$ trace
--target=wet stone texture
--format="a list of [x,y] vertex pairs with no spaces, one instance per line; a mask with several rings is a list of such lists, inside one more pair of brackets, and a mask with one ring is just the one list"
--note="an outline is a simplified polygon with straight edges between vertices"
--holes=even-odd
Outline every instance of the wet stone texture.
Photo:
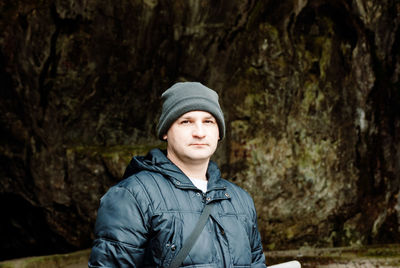
[[224,177],[242,186],[253,196],[259,218],[259,226],[266,251],[304,247],[347,246],[397,242],[400,238],[400,89],[400,2],[396,0],[382,1],[375,0],[253,1],[236,0],[172,1],[157,0],[104,2],[95,0],[37,1],[24,0],[0,2],[0,77],[2,82],[0,104],[0,207],[3,212],[0,227],[0,259],[22,256],[65,252],[90,247],[99,199],[110,186],[119,181],[126,165],[132,155],[143,154],[154,146],[166,146],[154,136],[160,105],[159,95],[176,81],[200,81],[219,92],[226,119],[227,134],[214,158],[220,164]]

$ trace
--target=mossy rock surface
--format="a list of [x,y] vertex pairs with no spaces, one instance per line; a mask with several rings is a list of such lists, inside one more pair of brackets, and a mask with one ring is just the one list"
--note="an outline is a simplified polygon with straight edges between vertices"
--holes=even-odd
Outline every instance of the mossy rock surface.
[[32,257],[0,262],[0,268],[85,268],[88,266],[87,264],[90,253],[90,249],[89,249],[66,254],[60,254],[44,256]]
[[225,117],[227,133],[214,158],[220,166],[224,177],[243,187],[253,197],[259,219],[258,223],[265,251],[306,247],[327,247],[397,243],[400,239],[400,49],[400,1],[362,0],[275,1],[215,0],[189,1],[185,0],[57,1],[42,0],[38,1],[1,1],[0,6],[1,19],[0,56],[0,160],[0,209],[2,216],[0,227],[0,260],[80,250],[90,247],[93,241],[93,229],[100,197],[119,180],[132,154],[143,154],[152,146],[161,143],[155,134],[160,111],[161,93],[177,81],[199,81],[218,92]]

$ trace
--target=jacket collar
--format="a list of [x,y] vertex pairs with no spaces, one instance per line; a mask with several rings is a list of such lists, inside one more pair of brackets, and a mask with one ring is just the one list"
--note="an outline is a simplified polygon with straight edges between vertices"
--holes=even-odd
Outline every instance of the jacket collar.
[[[190,179],[173,163],[167,158],[165,150],[153,149],[149,153],[146,158],[147,163],[156,166],[158,171],[164,175],[171,180],[174,185],[178,188],[185,189],[197,189],[192,183]],[[208,185],[208,192],[216,190],[225,190],[226,186],[224,182],[221,178],[220,170],[215,162],[211,161],[210,160],[207,171]]]

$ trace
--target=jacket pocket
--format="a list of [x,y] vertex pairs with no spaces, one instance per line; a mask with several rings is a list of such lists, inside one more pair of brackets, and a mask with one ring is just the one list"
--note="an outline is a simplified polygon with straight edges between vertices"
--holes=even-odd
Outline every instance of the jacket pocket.
[[153,226],[153,236],[149,243],[148,247],[151,253],[151,258],[153,258],[153,262],[158,266],[164,267],[168,267],[170,263],[181,247],[182,241],[182,224],[180,219],[176,217],[173,213],[163,213],[155,217],[158,219],[152,219],[158,224],[155,226]]
[[182,227],[181,220],[179,219],[174,215],[172,218],[171,227],[168,233],[167,238],[163,244],[164,254],[163,263],[163,267],[168,267],[173,259],[177,254],[181,248],[182,246]]

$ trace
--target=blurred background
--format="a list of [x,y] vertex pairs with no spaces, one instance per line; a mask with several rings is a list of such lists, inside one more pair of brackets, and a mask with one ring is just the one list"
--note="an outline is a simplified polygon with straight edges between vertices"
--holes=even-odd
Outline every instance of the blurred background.
[[222,169],[223,177],[244,187],[254,197],[265,251],[363,245],[390,244],[400,240],[400,0],[360,0],[129,0],[111,1],[89,0],[2,0],[0,4],[0,77],[1,81],[0,116],[0,260],[29,256],[71,252],[91,247],[95,219],[100,197],[120,179],[132,155],[145,154],[150,148],[166,146],[154,136],[160,109],[160,94],[177,81],[199,81],[218,92],[227,123],[227,134],[214,157]]

